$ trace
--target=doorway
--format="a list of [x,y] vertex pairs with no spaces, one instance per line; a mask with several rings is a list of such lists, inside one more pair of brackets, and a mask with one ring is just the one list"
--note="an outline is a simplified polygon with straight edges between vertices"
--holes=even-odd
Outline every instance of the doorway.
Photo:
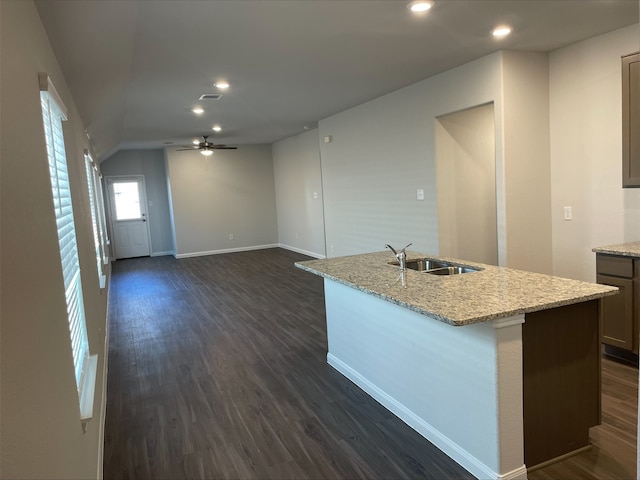
[[436,118],[436,158],[438,213],[439,252],[441,256],[453,257],[498,266],[498,240],[497,219],[494,104],[490,103]]
[[150,256],[150,238],[148,225],[146,193],[144,176],[140,176],[114,177],[107,177],[107,184],[109,196],[110,218],[114,243],[114,252],[116,259]]

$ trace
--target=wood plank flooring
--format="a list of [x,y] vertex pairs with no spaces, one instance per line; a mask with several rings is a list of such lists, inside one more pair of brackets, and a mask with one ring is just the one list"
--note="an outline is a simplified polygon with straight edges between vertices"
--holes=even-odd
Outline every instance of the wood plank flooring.
[[[110,333],[104,479],[358,479],[471,479],[471,475],[326,364],[326,338],[322,279],[295,268],[292,262],[309,258],[280,248],[177,260],[170,256],[115,261],[110,290]],[[635,479],[635,436],[638,369],[603,360],[603,425],[592,430],[593,450],[531,473],[529,479]]]

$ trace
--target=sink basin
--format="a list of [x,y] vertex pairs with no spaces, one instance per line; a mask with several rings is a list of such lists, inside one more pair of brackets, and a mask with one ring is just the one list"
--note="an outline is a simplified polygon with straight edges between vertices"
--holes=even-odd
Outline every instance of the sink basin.
[[[427,259],[408,259],[406,262],[406,268],[417,271],[426,271],[430,270],[443,268],[449,266],[449,264],[435,260]],[[391,265],[399,266],[399,261],[393,261],[388,263]]]
[[[460,266],[437,260],[425,258],[421,258],[419,259],[408,259],[406,262],[406,268],[417,271],[437,275],[453,275],[478,271],[478,269],[465,266]],[[391,261],[389,265],[399,266],[399,261]]]
[[454,266],[447,266],[449,267],[436,268],[425,272],[434,275],[453,275],[478,271],[479,270],[468,267]]
[[448,266],[446,263],[434,260],[424,259],[420,259],[416,260],[411,260],[406,262],[406,267],[413,270],[420,271],[427,271],[435,269],[439,269],[444,268]]

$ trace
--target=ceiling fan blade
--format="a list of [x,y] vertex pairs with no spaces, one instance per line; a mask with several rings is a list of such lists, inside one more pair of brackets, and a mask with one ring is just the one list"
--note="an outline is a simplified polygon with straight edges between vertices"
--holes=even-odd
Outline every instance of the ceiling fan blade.
[[239,147],[227,146],[222,145],[220,146],[215,146],[212,148],[217,149],[236,149]]
[[237,147],[234,147],[228,146],[224,144],[217,144],[213,145],[210,145],[215,149],[237,149]]
[[176,150],[177,151],[197,151],[198,149],[197,147],[193,147],[191,148],[184,148]]

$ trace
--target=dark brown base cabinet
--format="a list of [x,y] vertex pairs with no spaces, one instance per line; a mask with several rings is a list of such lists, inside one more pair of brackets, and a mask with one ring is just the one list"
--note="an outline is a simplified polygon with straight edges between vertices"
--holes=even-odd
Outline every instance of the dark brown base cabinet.
[[637,354],[638,354],[638,310],[635,306],[640,306],[640,259],[623,256],[619,256],[597,253],[596,260],[597,283],[619,287],[619,294],[602,299],[601,320],[601,337],[602,343]]
[[589,428],[601,424],[601,375],[600,344],[598,336],[600,300],[584,302],[526,314],[522,332],[523,354],[523,403],[524,455],[527,468],[544,466],[590,445]]

